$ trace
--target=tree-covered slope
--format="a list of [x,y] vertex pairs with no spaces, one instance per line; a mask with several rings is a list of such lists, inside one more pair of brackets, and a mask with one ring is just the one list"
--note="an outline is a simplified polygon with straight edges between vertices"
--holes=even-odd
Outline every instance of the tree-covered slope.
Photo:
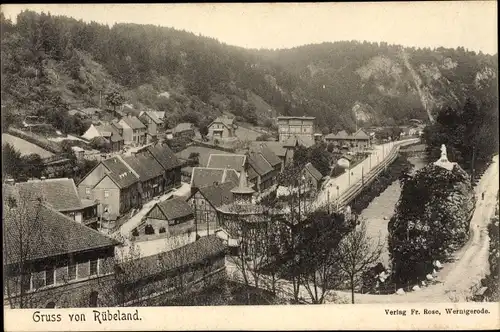
[[425,279],[426,274],[433,272],[432,264],[434,260],[446,261],[453,252],[461,247],[468,239],[470,219],[474,209],[476,199],[468,174],[457,164],[450,170],[431,163],[417,172],[414,176],[409,178],[403,183],[402,192],[395,213],[388,224],[389,230],[388,245],[396,281],[404,285],[408,282]]
[[234,114],[244,121],[265,124],[275,114],[316,116],[320,129],[336,130],[341,128],[354,129],[356,122],[387,124],[403,123],[412,118],[425,119],[431,117],[446,103],[463,103],[467,94],[478,94],[486,83],[496,81],[497,57],[478,54],[461,49],[416,50],[382,43],[340,42],[305,46],[287,50],[249,50],[220,43],[216,40],[169,28],[150,25],[118,24],[111,27],[93,22],[87,23],[70,18],[24,11],[19,15],[15,24],[1,16],[2,105],[26,113],[44,112],[48,108],[62,111],[76,107],[99,106],[104,95],[117,89],[125,98],[125,102],[138,109],[151,108],[167,112],[172,123],[184,120],[203,122],[223,112]]

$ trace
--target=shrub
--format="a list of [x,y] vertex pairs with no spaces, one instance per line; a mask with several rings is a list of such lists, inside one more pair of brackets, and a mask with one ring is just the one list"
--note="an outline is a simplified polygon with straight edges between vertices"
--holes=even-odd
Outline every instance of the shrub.
[[138,232],[137,228],[134,228],[132,232],[132,235],[135,236],[139,236],[139,232]]
[[161,227],[159,230],[159,233],[165,233],[166,231],[165,227]]

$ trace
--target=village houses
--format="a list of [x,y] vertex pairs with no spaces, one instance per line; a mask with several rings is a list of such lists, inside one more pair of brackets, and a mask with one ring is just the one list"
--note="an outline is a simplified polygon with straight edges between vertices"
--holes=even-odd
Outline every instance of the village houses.
[[124,144],[142,145],[146,144],[147,136],[147,128],[136,116],[128,115],[123,117],[122,117],[118,123],[123,129]]
[[28,308],[41,308],[98,307],[111,294],[101,293],[101,289],[110,289],[113,282],[115,247],[117,242],[55,210],[50,206],[41,201],[24,197],[14,188],[7,191],[3,198],[3,214],[4,232],[11,236],[4,236],[4,280],[6,284],[4,291],[4,305]]
[[107,125],[97,125],[91,124],[88,130],[81,136],[89,141],[97,137],[103,137],[109,143],[111,147],[111,151],[116,152],[121,151],[124,146],[124,140],[119,131],[116,127],[111,124]]
[[191,206],[187,203],[185,199],[180,197],[177,197],[156,203],[149,211],[146,215],[145,227],[151,227],[151,230],[156,234],[164,233],[169,236],[174,236],[194,230],[194,213]]
[[297,137],[295,138],[300,138],[306,142],[310,142],[314,143],[314,135],[315,129],[314,125],[315,117],[297,116],[281,116],[277,118],[278,124],[279,142],[285,143],[289,138]]
[[149,111],[144,111],[139,114],[139,120],[147,127],[146,134],[146,144],[158,141],[158,135],[163,125],[163,121],[156,116],[155,112]]
[[116,156],[102,161],[83,178],[78,185],[78,189],[82,198],[98,200],[100,204],[100,213],[106,213],[113,217],[119,216],[133,208],[137,208],[154,197],[180,186],[180,164],[176,156],[168,146],[158,144],[153,146],[147,146],[133,156],[127,157]]
[[208,137],[215,139],[225,139],[235,137],[235,131],[237,127],[234,123],[234,118],[230,118],[225,116],[217,117],[213,122],[208,125]]
[[65,178],[50,178],[52,179],[30,180],[26,182],[19,182],[14,185],[19,192],[24,193],[29,193],[41,199],[46,204],[50,206],[55,210],[69,217],[75,221],[97,230],[98,213],[97,215],[97,202],[93,200],[89,199],[80,198],[78,191],[73,179]]
[[363,129],[359,129],[354,133],[350,135],[344,129],[336,134],[329,134],[325,136],[326,143],[332,143],[339,148],[343,148],[355,151],[360,152],[368,148],[371,144],[371,138]]

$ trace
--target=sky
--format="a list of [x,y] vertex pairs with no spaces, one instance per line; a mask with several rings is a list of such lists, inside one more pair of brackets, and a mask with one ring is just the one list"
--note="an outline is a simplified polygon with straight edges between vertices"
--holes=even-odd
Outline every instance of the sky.
[[217,39],[228,44],[249,48],[288,48],[307,44],[345,40],[354,40],[376,42],[384,41],[390,44],[420,47],[462,47],[479,52],[492,54],[497,53],[497,1],[437,1],[435,2],[345,3],[270,3],[240,4],[236,3],[218,4],[102,4],[2,5],[1,9],[6,17],[15,21],[16,16],[23,10],[28,9],[38,12],[49,12],[53,15],[64,15],[87,21],[93,21],[110,25],[117,23],[131,23],[159,25],[188,31]]

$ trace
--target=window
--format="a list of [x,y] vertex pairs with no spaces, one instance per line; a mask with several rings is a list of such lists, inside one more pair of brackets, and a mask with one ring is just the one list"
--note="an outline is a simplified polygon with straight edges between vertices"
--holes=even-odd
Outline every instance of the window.
[[90,276],[94,276],[98,274],[98,259],[94,259],[96,260],[90,260]]
[[68,265],[68,276],[69,280],[73,280],[77,279],[77,267],[76,263],[75,263]]
[[108,190],[104,190],[104,196],[105,198],[109,197],[109,191]]
[[53,285],[55,284],[55,280],[56,270],[54,267],[49,267],[45,272],[45,285],[48,286]]
[[89,195],[90,195],[91,191],[90,193],[90,187],[87,187],[86,190],[86,194]]

